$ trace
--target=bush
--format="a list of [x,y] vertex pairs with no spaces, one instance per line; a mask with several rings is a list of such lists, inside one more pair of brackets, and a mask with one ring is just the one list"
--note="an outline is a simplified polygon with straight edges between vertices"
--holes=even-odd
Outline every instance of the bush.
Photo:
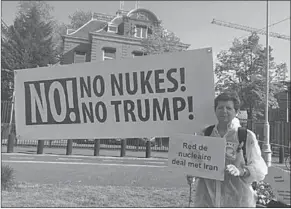
[[269,202],[275,198],[275,197],[272,190],[271,186],[267,183],[263,181],[259,182],[258,181],[256,185],[253,185],[253,187],[255,190],[258,198],[257,203],[258,204],[260,204],[266,206]]
[[257,203],[257,207],[260,206],[258,207],[275,208],[282,208],[289,207],[289,206],[276,200],[276,198],[273,193],[271,186],[267,183],[263,181],[259,182],[256,182],[258,183],[252,185],[254,189],[256,192],[258,198]]
[[1,188],[2,190],[6,190],[11,189],[14,184],[14,169],[8,165],[1,165]]

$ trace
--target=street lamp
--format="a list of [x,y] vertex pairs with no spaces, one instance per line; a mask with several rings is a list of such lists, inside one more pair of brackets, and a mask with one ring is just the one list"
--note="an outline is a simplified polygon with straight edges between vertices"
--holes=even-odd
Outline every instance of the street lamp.
[[270,143],[270,127],[268,119],[268,110],[269,90],[269,1],[267,1],[266,4],[266,90],[265,113],[264,132],[264,143],[262,148],[264,160],[269,168],[271,166],[271,162],[272,154]]

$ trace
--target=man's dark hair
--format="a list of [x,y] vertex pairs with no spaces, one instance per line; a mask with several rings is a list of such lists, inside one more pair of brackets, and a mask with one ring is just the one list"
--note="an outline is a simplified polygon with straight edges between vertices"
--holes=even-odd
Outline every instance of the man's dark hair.
[[240,100],[238,95],[236,94],[238,93],[232,92],[225,92],[220,94],[215,98],[214,103],[214,107],[215,111],[217,107],[219,101],[233,101],[234,105],[234,106],[235,111],[238,111],[240,107]]

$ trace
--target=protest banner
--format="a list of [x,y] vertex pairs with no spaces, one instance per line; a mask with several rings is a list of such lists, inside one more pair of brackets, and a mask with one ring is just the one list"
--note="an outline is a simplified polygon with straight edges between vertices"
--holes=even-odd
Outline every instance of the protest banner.
[[170,142],[168,158],[168,164],[170,168],[180,169],[183,172],[193,176],[198,177],[223,181],[224,180],[225,162],[225,156],[226,142],[224,138],[211,137],[190,135],[188,134],[176,134],[170,137]]
[[280,168],[273,166],[272,166],[268,168],[268,173],[265,178],[264,181],[270,184],[270,185],[275,196],[277,200],[285,204],[290,205],[291,198],[290,187],[290,171],[284,170]]
[[203,126],[214,123],[216,119],[213,113],[214,87],[214,80],[212,54],[211,48],[207,48],[174,53],[160,55],[139,57],[133,58],[57,66],[20,70],[15,71],[15,93],[16,129],[17,137],[21,139],[36,139],[40,140],[53,139],[113,138],[128,138],[157,136],[168,136],[172,133],[192,133],[199,130]]

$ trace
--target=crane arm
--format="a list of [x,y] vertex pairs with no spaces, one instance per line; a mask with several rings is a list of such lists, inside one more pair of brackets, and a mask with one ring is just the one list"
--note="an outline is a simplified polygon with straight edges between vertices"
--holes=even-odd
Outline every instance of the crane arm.
[[[258,34],[265,35],[266,33],[266,31],[262,29],[258,29],[251,27],[241,25],[233,23],[223,21],[219,20],[213,19],[214,20],[210,23],[214,24],[231,28],[233,28],[250,32],[256,32]],[[290,36],[284,35],[278,33],[270,32],[269,35],[271,37],[273,37],[281,39],[288,40],[290,41]]]

